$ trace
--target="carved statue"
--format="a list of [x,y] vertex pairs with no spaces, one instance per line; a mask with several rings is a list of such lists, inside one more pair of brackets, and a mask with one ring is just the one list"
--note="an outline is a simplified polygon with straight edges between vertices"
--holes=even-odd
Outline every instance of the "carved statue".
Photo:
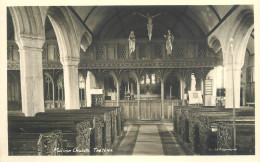
[[134,53],[135,49],[135,38],[134,31],[131,31],[128,39],[129,43],[129,54],[132,59],[132,54]]
[[193,72],[191,75],[191,91],[196,91],[196,80]]
[[152,33],[153,23],[152,22],[153,18],[154,18],[160,15],[161,13],[161,12],[152,16],[148,13],[145,15],[142,14],[138,12],[134,12],[134,16],[136,13],[145,18],[147,18],[148,21],[147,26],[148,33],[149,41],[151,41]]
[[172,50],[173,46],[174,37],[170,30],[168,30],[168,35],[164,35],[164,36],[166,39],[166,46],[167,56],[171,55],[172,54]]

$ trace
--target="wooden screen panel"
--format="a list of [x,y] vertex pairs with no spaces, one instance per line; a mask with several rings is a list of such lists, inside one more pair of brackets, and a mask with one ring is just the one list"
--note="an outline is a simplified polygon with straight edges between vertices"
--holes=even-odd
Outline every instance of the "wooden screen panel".
[[160,120],[161,118],[161,101],[153,100],[141,100],[140,103],[141,119],[144,120]]

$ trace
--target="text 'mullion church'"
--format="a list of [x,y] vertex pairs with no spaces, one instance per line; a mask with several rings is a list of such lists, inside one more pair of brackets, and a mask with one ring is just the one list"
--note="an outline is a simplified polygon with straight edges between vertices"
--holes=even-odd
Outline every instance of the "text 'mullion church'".
[[108,155],[255,155],[255,119],[254,26],[254,11],[252,5],[222,5],[182,6],[167,5],[163,6],[31,6],[7,7],[7,17],[8,107],[8,155]]

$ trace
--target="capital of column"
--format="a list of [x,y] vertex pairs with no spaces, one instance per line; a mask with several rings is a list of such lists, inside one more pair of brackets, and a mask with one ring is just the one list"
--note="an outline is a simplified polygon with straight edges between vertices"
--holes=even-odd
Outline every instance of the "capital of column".
[[24,36],[20,36],[16,41],[16,42],[18,45],[19,46],[19,50],[31,50],[36,51],[34,50],[41,51],[42,51],[42,48],[45,42],[45,37],[41,36],[28,36],[22,35]]
[[68,57],[70,58],[66,57],[68,58],[63,58],[62,57],[61,62],[63,66],[78,66],[80,62],[80,58],[76,58]]
[[224,67],[225,71],[231,71],[232,69],[233,68],[233,70],[241,70],[242,66],[242,65],[237,63],[233,63],[233,67],[232,66],[232,63],[228,63],[224,64]]

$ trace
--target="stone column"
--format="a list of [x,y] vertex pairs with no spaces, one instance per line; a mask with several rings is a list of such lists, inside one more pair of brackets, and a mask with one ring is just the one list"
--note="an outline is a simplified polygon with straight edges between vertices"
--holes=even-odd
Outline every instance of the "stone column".
[[164,81],[162,78],[161,83],[161,119],[164,119]]
[[141,115],[140,110],[140,82],[141,81],[137,80],[137,101],[138,115],[138,119],[140,119],[141,118],[140,113]]
[[[225,77],[224,86],[226,90],[225,103],[225,107],[228,108],[233,108],[233,99],[235,99],[235,108],[239,108],[240,106],[240,84],[241,66],[238,64],[233,64],[233,74],[232,73],[232,64],[225,64],[227,65],[224,65],[225,74],[224,72]],[[234,73],[234,84],[233,81],[233,75]],[[233,90],[233,86],[234,88],[234,93]]]
[[79,59],[67,59],[62,61],[63,67],[64,78],[65,98],[65,109],[80,109],[79,91],[78,78],[78,69]]
[[37,113],[40,112],[44,112],[44,101],[43,80],[42,57],[42,47],[45,41],[46,40],[42,39],[26,37],[27,38],[21,38],[17,41],[18,47],[19,45],[20,59],[20,66],[21,84],[22,106],[22,110],[26,117],[27,116],[33,116]]

